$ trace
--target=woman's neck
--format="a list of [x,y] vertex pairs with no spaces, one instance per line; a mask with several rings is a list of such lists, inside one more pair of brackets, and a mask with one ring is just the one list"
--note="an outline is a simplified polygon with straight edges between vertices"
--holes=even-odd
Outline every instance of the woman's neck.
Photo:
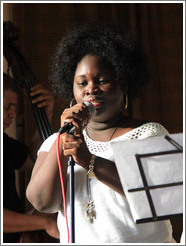
[[121,128],[121,123],[124,120],[122,115],[121,113],[107,121],[101,122],[97,122],[93,120],[90,121],[86,128],[86,131],[89,137],[94,140],[97,141],[109,141],[114,138],[120,134]]
[[111,119],[104,121],[98,121],[90,120],[90,121],[87,126],[88,129],[92,131],[96,131],[96,132],[108,130],[108,129],[113,128],[117,126],[119,126],[119,122],[122,117],[121,113],[120,113],[115,117],[114,117]]
[[97,122],[93,120],[90,121],[86,127],[86,131],[89,137],[94,140],[97,141],[108,141],[126,133],[139,125],[139,121],[137,120],[132,119],[120,113],[118,116],[113,118],[108,121],[102,122]]

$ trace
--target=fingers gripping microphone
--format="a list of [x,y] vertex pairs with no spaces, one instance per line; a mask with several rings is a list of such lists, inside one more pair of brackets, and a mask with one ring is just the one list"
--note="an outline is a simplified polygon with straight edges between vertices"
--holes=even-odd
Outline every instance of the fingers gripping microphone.
[[[58,132],[60,132],[60,134],[64,134],[62,133],[66,132],[73,135],[75,130],[75,126],[71,123],[65,123],[63,127],[60,128]],[[84,102],[84,103],[87,107],[89,111],[90,115],[91,115],[93,116],[95,112],[95,108],[93,104],[89,102]]]

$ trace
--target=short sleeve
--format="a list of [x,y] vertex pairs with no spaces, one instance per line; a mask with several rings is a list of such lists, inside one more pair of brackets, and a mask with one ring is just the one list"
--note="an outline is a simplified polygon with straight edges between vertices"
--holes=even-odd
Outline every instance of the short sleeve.
[[39,149],[37,153],[37,156],[40,152],[45,151],[43,152],[48,152],[52,146],[55,141],[56,141],[58,134],[59,133],[55,133],[53,134],[46,139],[42,144]]

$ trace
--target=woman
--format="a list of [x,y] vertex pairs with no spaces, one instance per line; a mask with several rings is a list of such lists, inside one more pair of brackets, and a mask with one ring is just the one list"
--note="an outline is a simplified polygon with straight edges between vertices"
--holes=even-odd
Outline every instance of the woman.
[[[128,97],[133,98],[138,95],[142,88],[148,81],[147,65],[143,54],[140,48],[136,43],[131,41],[119,31],[106,24],[93,25],[89,24],[70,31],[60,42],[53,59],[53,64],[51,68],[53,85],[56,92],[75,102],[75,105],[65,110],[61,116],[61,125],[72,122],[76,129],[74,135],[64,133],[60,135],[60,145],[59,149],[65,187],[66,191],[67,211],[70,211],[69,204],[68,161],[68,156],[71,155],[76,163],[75,168],[75,243],[159,243],[172,241],[172,229],[169,221],[164,221],[153,223],[146,223],[138,225],[134,223],[125,194],[122,187],[114,161],[113,153],[110,142],[119,140],[126,141],[134,138],[141,139],[149,136],[164,135],[168,133],[164,127],[157,123],[143,123],[138,120],[129,118],[126,113]],[[58,224],[61,242],[67,242],[67,237],[61,193],[60,181],[57,160],[57,149],[56,144],[57,134],[54,134],[41,146],[27,191],[27,197],[37,210],[48,212],[54,212],[59,211],[58,218]],[[90,102],[94,105],[95,114],[91,117],[84,102]]]

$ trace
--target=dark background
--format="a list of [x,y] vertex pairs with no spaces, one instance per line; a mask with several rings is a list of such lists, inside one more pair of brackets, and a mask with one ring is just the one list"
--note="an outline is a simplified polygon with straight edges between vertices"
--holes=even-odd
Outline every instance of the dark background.
[[[48,80],[48,68],[49,58],[54,49],[66,30],[75,25],[92,20],[106,20],[111,21],[117,24],[124,30],[131,31],[136,40],[140,41],[149,57],[151,72],[151,82],[142,95],[129,105],[129,113],[133,116],[140,119],[158,122],[162,124],[170,133],[178,133],[183,131],[183,3],[93,3],[89,3],[17,3],[9,4],[13,21],[20,31],[19,39],[16,41],[36,77],[37,81],[50,89],[50,84]],[[21,120],[22,132],[25,133],[18,136],[26,142],[31,138],[35,127],[34,117],[29,102],[23,94],[20,107],[21,117],[18,117],[19,125]],[[53,131],[58,131],[60,122],[60,115],[63,110],[70,103],[62,99],[56,101],[54,114],[55,118],[52,127]],[[182,219],[177,219],[173,221],[175,239],[179,240],[182,230]],[[20,184],[23,188],[23,179]]]

